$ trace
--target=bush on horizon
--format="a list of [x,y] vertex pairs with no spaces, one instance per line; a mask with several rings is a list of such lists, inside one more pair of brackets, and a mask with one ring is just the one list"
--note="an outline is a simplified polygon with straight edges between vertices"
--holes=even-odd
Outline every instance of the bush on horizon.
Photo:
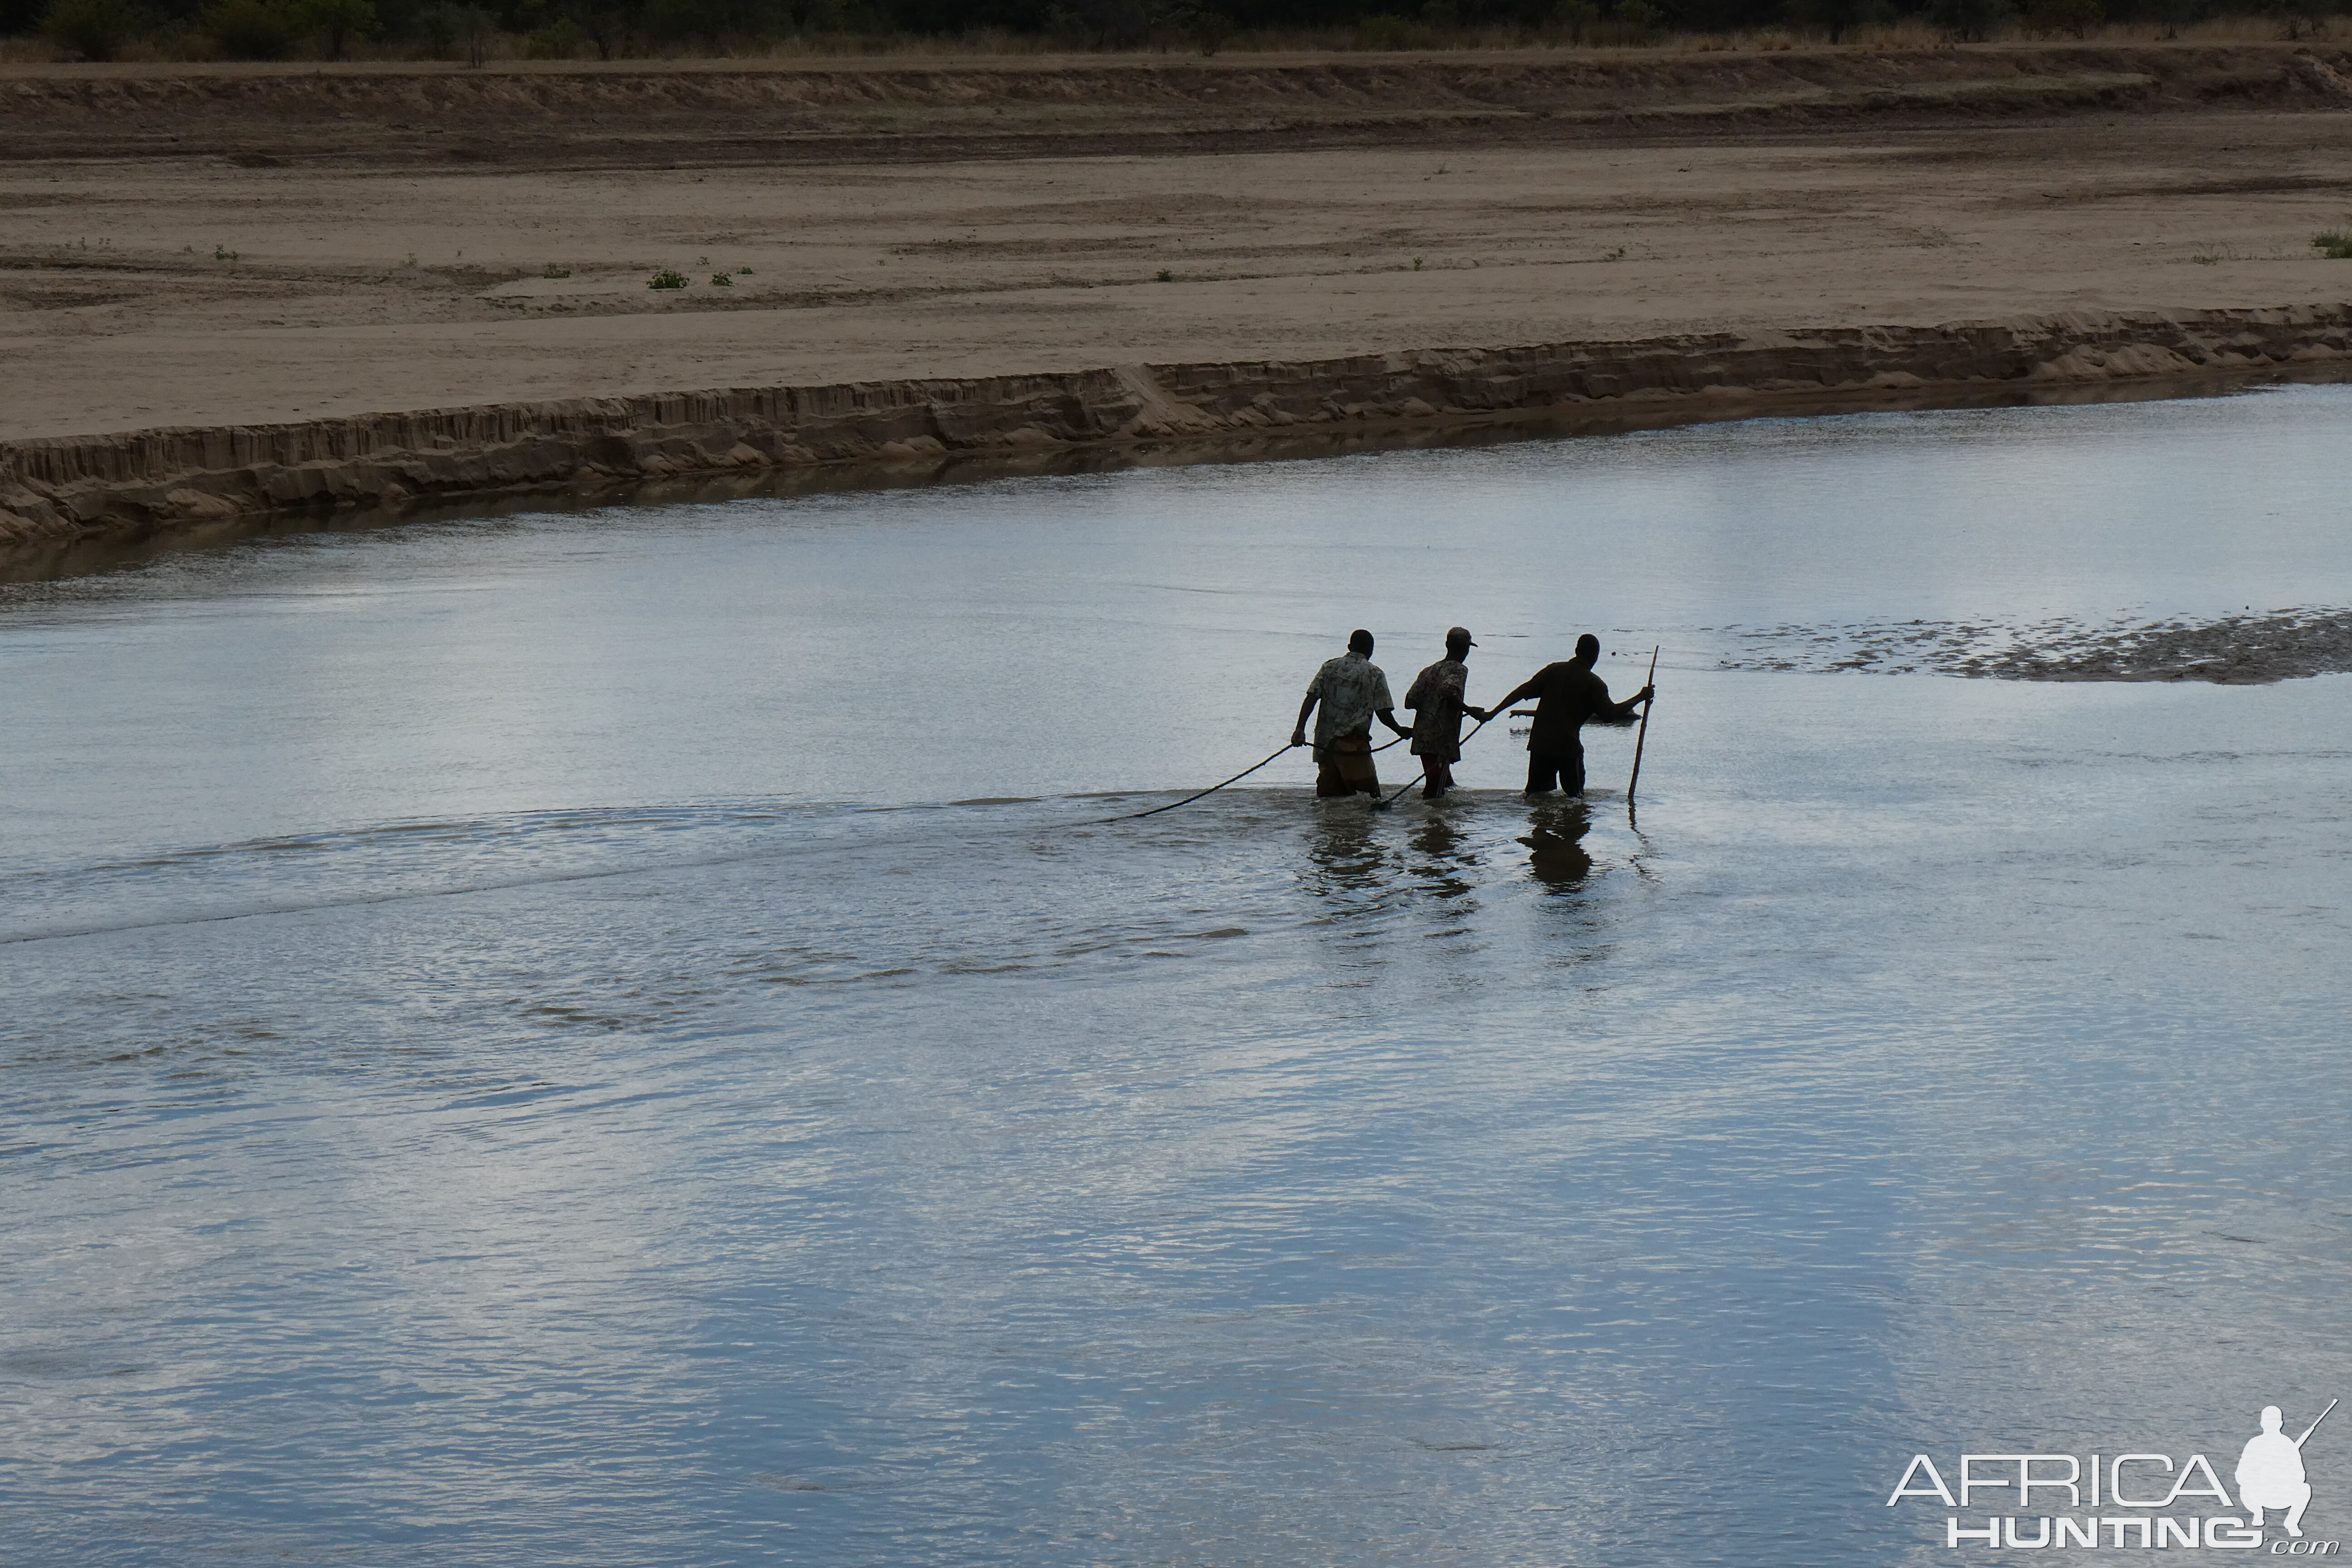
[[2010,0],[1933,0],[1926,12],[1927,19],[1950,40],[1958,42],[1987,42],[2016,16]]
[[2283,37],[2295,41],[2324,35],[2331,19],[2347,13],[2347,0],[2264,0],[2263,9],[2280,21]]
[[1864,27],[1887,25],[1895,19],[1895,8],[1885,0],[1789,0],[1787,13],[1790,22],[1803,29],[1823,35],[1832,44],[1843,42],[1847,36]]
[[2064,34],[2079,39],[2086,37],[2090,29],[2102,24],[2107,18],[2104,0],[2028,0],[2021,18],[2028,30],[2048,37]]
[[145,35],[152,27],[152,18],[133,0],[55,0],[39,20],[39,34],[47,41],[89,61],[102,62],[115,59],[126,46]]
[[288,58],[309,32],[303,18],[289,0],[217,0],[198,17],[200,30],[225,59],[254,61],[278,60]]
[[2352,0],[0,0],[0,35],[38,31],[58,48],[84,58],[119,58],[126,48],[146,55],[278,58],[299,53],[344,58],[361,40],[378,39],[383,54],[482,62],[494,55],[551,58],[771,50],[882,51],[931,38],[991,50],[1028,46],[1073,50],[1331,47],[1386,50],[1512,46],[1634,47],[1678,36],[1714,38],[1713,48],[1740,35],[1782,49],[1797,36],[1845,43],[1885,25],[1935,31],[1955,42],[1981,42],[2017,32],[2047,37],[2084,37],[2105,21],[2150,26],[2162,37],[2218,17],[2263,17],[2286,38],[2336,36]]
[[373,0],[300,0],[299,12],[309,29],[317,37],[329,60],[345,59],[352,41],[374,37],[380,24]]

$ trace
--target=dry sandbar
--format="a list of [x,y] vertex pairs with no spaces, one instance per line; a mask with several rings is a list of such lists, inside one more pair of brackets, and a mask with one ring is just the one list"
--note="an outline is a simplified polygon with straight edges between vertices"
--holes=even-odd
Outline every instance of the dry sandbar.
[[2311,247],[2315,231],[2352,226],[2352,58],[2324,47],[2184,44],[1889,50],[732,65],[7,68],[0,70],[0,350],[26,372],[0,384],[0,531],[17,542],[148,533],[264,510],[885,458],[1258,437],[1296,427],[1406,429],[1594,405],[1706,412],[1866,395],[1942,396],[2317,364],[2342,356],[2352,268]]

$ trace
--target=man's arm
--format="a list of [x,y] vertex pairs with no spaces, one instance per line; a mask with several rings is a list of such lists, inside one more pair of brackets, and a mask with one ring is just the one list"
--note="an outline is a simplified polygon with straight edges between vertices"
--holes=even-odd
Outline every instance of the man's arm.
[[1457,679],[1451,683],[1449,697],[1461,711],[1477,720],[1482,723],[1487,721],[1492,715],[1492,710],[1475,706],[1469,702],[1466,696],[1466,671]]
[[1293,747],[1307,745],[1306,731],[1307,722],[1319,698],[1319,690],[1310,689],[1299,710],[1297,722],[1289,743]]
[[1491,705],[1489,712],[1497,712],[1507,709],[1534,692],[1537,683],[1532,679],[1514,689],[1502,699]]
[[1489,716],[1487,711],[1467,702],[1465,682],[1456,681],[1432,694],[1425,702],[1416,702],[1412,700],[1413,693],[1409,693],[1405,706],[1418,711],[1425,708],[1443,711],[1449,707],[1456,715],[1467,714],[1483,721]]
[[1378,718],[1399,736],[1409,737],[1412,731],[1396,722],[1393,710],[1395,705],[1385,676],[1375,668],[1373,674],[1373,686],[1370,694],[1374,711]]
[[1622,702],[1609,703],[1605,710],[1612,719],[1622,721],[1630,721],[1633,716],[1633,709],[1654,698],[1654,687],[1646,685],[1640,690]]

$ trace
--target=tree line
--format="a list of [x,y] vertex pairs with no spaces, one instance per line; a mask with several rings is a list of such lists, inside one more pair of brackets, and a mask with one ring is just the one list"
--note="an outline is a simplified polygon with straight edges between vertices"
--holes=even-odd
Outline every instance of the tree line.
[[875,40],[1021,37],[1071,49],[1194,48],[1204,54],[1261,39],[1391,50],[1499,43],[1635,47],[1679,34],[1733,34],[1779,28],[1834,42],[1864,28],[1912,21],[1963,43],[2011,33],[2078,37],[2108,22],[2153,24],[2162,36],[2223,14],[2271,16],[2287,38],[2325,34],[2331,19],[2352,11],[2352,0],[0,0],[0,36],[38,34],[72,57],[103,60],[131,53],[242,59],[341,58],[355,53],[451,59],[510,56],[603,58],[684,52],[754,52],[789,39]]

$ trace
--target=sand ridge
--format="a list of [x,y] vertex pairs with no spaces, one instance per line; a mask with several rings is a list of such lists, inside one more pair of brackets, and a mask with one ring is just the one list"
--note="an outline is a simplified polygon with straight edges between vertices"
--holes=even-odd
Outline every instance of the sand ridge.
[[787,470],[857,461],[909,466],[916,479],[959,458],[1003,458],[1160,443],[1252,442],[1269,432],[1413,433],[1472,423],[1592,414],[1664,420],[1952,402],[2170,379],[2352,369],[2352,306],[2284,310],[2075,315],[2022,321],[1783,332],[1676,334],[1647,340],[1390,353],[1327,360],[1125,364],[1074,373],[770,387],[493,405],[260,426],[210,426],[0,444],[0,543],[49,548],[92,537],[128,540],[289,510],[400,506],[416,500]]
[[475,69],[447,65],[0,67],[0,142],[14,156],[95,157],[193,151],[312,163],[403,164],[424,159],[533,163],[557,149],[574,163],[680,154],[698,163],[1159,153],[1402,141],[1589,141],[1615,133],[2061,113],[2078,110],[2324,106],[2352,101],[2352,51],[2309,45],[2040,43],[1953,47],[1465,52],[1191,58],[1180,55],[1034,57],[1023,59],[509,62]]

